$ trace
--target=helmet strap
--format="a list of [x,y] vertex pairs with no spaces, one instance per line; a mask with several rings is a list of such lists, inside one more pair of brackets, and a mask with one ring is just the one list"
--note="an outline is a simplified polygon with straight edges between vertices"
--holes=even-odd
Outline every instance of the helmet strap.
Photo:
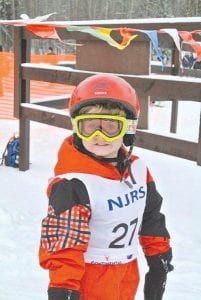
[[133,184],[136,184],[136,182],[132,173],[131,168],[131,160],[130,160],[134,146],[134,144],[133,144],[129,146],[131,147],[130,148],[128,154],[125,156],[124,154],[124,159],[118,161],[117,166],[120,172],[121,176],[121,182],[123,179],[123,175],[126,168],[128,168],[128,170],[131,180]]

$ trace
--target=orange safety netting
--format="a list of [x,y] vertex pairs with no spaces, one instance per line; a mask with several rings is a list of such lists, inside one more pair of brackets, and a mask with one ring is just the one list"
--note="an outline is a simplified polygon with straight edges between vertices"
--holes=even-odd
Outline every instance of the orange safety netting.
[[[0,119],[13,119],[14,95],[14,54],[10,52],[0,52]],[[37,100],[38,99],[53,97],[64,95],[72,93],[74,86],[67,85],[63,84],[59,84],[32,80],[30,86],[31,99]],[[31,62],[35,63],[60,64],[71,63],[75,62],[76,59],[74,54],[63,54],[59,55],[31,55]]]

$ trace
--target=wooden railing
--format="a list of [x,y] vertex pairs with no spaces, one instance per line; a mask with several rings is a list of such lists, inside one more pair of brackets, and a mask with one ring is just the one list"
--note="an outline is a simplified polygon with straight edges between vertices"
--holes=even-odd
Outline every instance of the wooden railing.
[[[139,96],[141,108],[141,115],[137,137],[136,145],[148,149],[196,161],[198,165],[201,165],[201,121],[199,127],[199,131],[198,142],[192,142],[170,137],[149,133],[147,130],[149,126],[149,107],[150,97],[160,97],[161,101],[172,101],[173,105],[171,125],[171,132],[176,131],[176,122],[177,101],[190,101],[201,102],[201,78],[181,76],[180,67],[179,54],[172,41],[168,35],[163,34],[162,39],[163,46],[172,48],[173,52],[171,67],[168,71],[170,75],[151,73],[150,52],[150,40],[144,35],[139,33],[139,38],[130,44],[126,49],[121,51],[110,46],[103,41],[97,39],[85,33],[75,32],[69,32],[60,27],[59,34],[62,39],[74,39],[79,43],[84,45],[78,49],[76,56],[76,63],[74,69],[56,65],[46,65],[30,63],[30,48],[31,40],[38,37],[27,31],[25,27],[15,27],[15,117],[19,118],[20,128],[20,170],[27,170],[29,165],[30,125],[30,120],[64,128],[71,129],[71,122],[67,113],[58,109],[66,107],[70,95],[64,99],[60,97],[54,99],[33,103],[30,98],[30,80],[35,80],[59,83],[65,84],[76,85],[85,78],[99,72],[108,72],[117,74],[127,80],[136,90]],[[141,29],[152,29],[173,28],[190,31],[200,29],[200,20],[188,18],[186,20],[182,19],[164,20],[158,19],[140,20],[120,20],[119,22],[111,21],[97,21],[79,22],[79,25],[92,25],[106,27],[129,27]],[[77,22],[72,22],[74,26]]]

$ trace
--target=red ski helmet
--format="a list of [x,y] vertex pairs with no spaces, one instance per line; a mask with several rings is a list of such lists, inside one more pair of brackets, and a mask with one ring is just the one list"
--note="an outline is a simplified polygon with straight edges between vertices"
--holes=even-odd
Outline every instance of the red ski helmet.
[[[125,110],[127,119],[135,120],[139,118],[140,108],[137,94],[133,87],[129,83],[123,79],[115,75],[111,74],[98,74],[86,78],[86,79],[80,82],[73,92],[69,102],[69,109],[70,115],[73,119],[78,113],[81,108],[89,105],[98,104],[104,104],[109,103],[118,105]],[[134,135],[125,135],[124,144],[127,146],[133,144],[134,139]]]

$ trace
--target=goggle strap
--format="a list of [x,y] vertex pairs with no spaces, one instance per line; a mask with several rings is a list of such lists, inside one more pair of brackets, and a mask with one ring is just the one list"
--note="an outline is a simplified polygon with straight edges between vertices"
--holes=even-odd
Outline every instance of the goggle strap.
[[136,132],[137,127],[138,119],[133,119],[135,120],[129,119],[127,119],[126,134],[135,134]]

